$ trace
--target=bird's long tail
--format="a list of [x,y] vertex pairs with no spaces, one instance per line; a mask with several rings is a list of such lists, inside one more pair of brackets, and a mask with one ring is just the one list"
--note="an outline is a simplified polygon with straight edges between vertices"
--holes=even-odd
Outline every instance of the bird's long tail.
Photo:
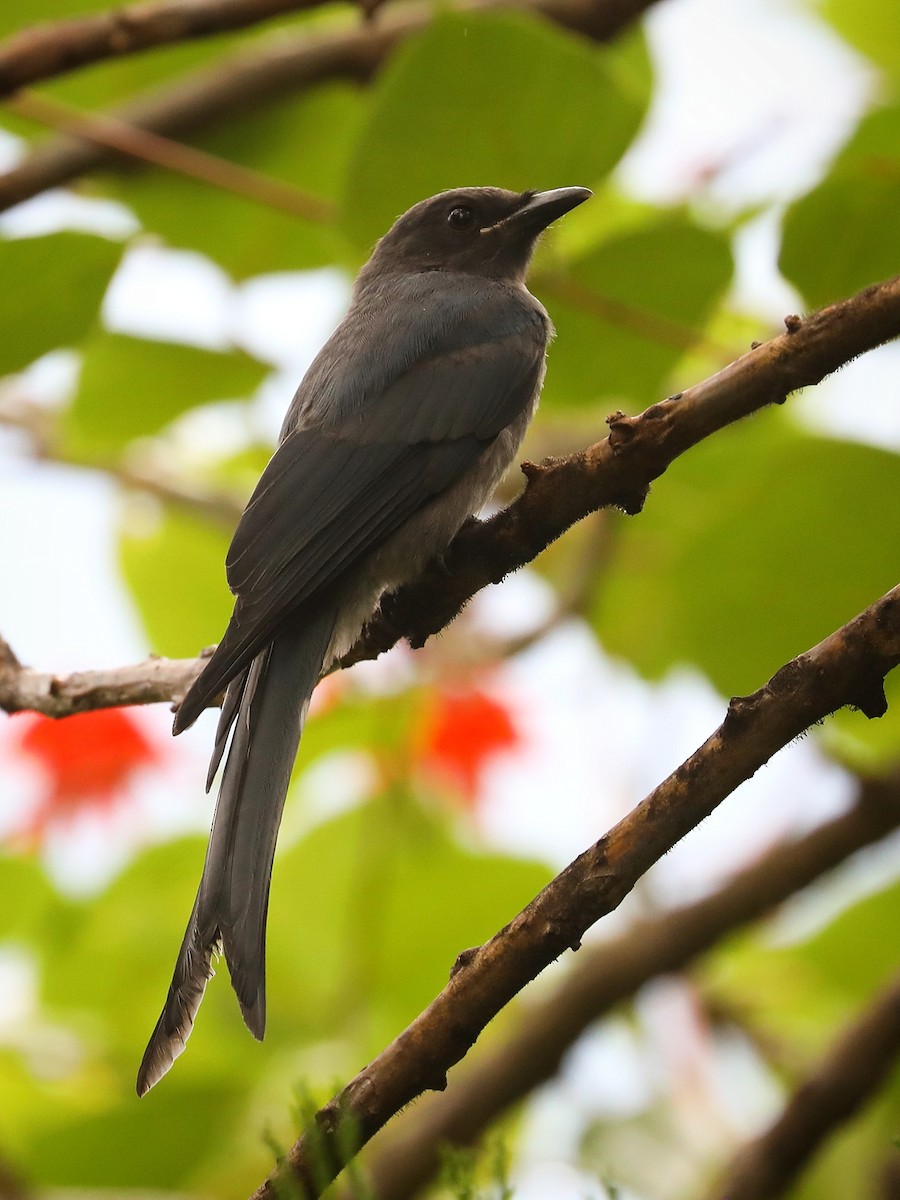
[[234,728],[219,793],[202,877],[165,1003],[142,1060],[137,1079],[138,1095],[146,1093],[168,1070],[183,1049],[212,971],[211,958],[216,949],[222,949],[246,1024],[255,1037],[262,1039],[265,1028],[265,930],[271,871],[277,835],[292,768],[312,692],[321,672],[336,620],[333,611],[315,614],[299,628],[282,632],[228,688],[213,764],[233,720]]

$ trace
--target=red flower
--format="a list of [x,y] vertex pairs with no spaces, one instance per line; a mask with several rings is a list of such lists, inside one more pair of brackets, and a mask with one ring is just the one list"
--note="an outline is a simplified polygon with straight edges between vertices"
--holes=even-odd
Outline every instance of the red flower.
[[30,712],[14,719],[13,737],[22,752],[39,765],[46,779],[45,790],[23,833],[28,840],[39,840],[51,823],[70,820],[85,811],[109,811],[123,799],[135,771],[158,760],[158,753],[127,709],[112,708],[55,720]]
[[455,786],[470,805],[477,799],[485,769],[498,754],[514,749],[522,743],[522,738],[513,721],[508,709],[498,700],[479,688],[474,687],[464,690],[434,692],[427,701],[416,740],[414,756],[420,766]]

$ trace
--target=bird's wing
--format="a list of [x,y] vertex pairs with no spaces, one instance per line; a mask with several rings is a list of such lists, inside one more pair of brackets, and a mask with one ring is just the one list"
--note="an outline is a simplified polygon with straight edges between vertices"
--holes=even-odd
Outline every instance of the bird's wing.
[[364,410],[326,428],[300,427],[290,432],[271,459],[239,523],[226,562],[228,581],[237,598],[234,616],[219,647],[183,704],[175,728],[184,728],[250,660],[302,603],[312,600],[468,470],[493,438],[531,403],[543,368],[545,334],[529,320],[500,340],[451,348],[414,363],[381,389]]

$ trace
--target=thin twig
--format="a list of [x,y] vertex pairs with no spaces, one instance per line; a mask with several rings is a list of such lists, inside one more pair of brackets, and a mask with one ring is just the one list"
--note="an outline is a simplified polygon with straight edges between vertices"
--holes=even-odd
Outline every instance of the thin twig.
[[792,391],[819,381],[865,351],[900,335],[900,275],[803,319],[787,318],[788,332],[758,346],[701,383],[630,418],[618,413],[609,419],[610,436],[572,456],[523,466],[527,487],[516,501],[485,522],[473,521],[464,526],[440,562],[429,567],[418,580],[385,598],[354,648],[342,659],[342,666],[379,655],[405,636],[416,647],[448,624],[474,594],[532,560],[579,519],[600,508],[613,505],[633,515],[641,510],[651,485],[681,454],[718,430],[772,403],[782,403]]
[[861,849],[882,838],[900,825],[900,774],[890,778],[861,780],[857,800],[849,811],[799,838],[774,846],[712,894],[687,906],[633,923],[625,933],[607,942],[586,948],[577,958],[562,983],[549,994],[518,1011],[512,1034],[502,1043],[474,1053],[446,1092],[426,1098],[400,1117],[373,1145],[373,1154],[362,1164],[373,1193],[381,1200],[406,1200],[420,1190],[440,1167],[441,1147],[472,1145],[510,1107],[557,1073],[562,1057],[587,1027],[654,977],[683,970],[724,937],[753,922]]
[[829,1135],[855,1115],[862,1106],[872,1098],[890,1074],[900,1053],[900,975],[847,1027],[821,1061],[816,1071],[794,1092],[781,1115],[768,1130],[740,1150],[722,1180],[710,1193],[710,1200],[774,1200],[785,1193]]
[[131,666],[58,675],[22,666],[7,643],[0,637],[0,710],[10,713],[34,711],[56,718],[103,708],[164,702],[178,703],[204,664],[204,657],[178,660],[155,656]]
[[781,669],[765,686],[751,696],[732,698],[723,723],[678,769],[592,847],[568,866],[517,916],[488,942],[460,955],[442,992],[412,1024],[322,1109],[273,1174],[254,1194],[254,1200],[277,1200],[282,1186],[309,1200],[318,1196],[349,1160],[387,1121],[424,1091],[445,1089],[447,1070],[463,1058],[483,1030],[504,1006],[566,949],[578,949],[585,930],[618,906],[644,873],[774,755],[812,725],[844,705],[854,705],[871,718],[886,712],[883,677],[900,663],[900,585],[825,640]]
[[34,92],[22,92],[6,103],[18,115],[37,121],[101,147],[123,153],[142,162],[150,163],[230,192],[298,218],[319,223],[331,222],[335,216],[334,206],[324,199],[226,159],[137,127],[112,116],[84,113],[58,101]]

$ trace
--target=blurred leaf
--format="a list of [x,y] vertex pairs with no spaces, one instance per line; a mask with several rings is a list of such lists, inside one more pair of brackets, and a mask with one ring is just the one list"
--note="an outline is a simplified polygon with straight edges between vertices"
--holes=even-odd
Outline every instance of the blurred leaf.
[[820,1055],[832,1039],[836,1030],[872,999],[896,971],[896,954],[892,954],[893,933],[900,918],[900,885],[895,885],[851,904],[806,940],[776,947],[768,943],[766,929],[732,939],[726,947],[704,965],[704,974],[715,990],[728,992],[737,1011],[748,1015],[752,1027],[761,1026],[776,1034],[800,1069]]
[[44,935],[57,923],[61,922],[63,913],[69,906],[50,884],[42,868],[33,858],[5,856],[0,857],[0,940],[18,942],[39,953]]
[[105,11],[107,7],[103,0],[25,0],[27,2],[0,8],[0,36],[5,36],[38,23],[81,16],[94,12]]
[[[642,672],[654,678],[682,662],[698,666],[725,696],[751,691],[764,684],[775,670],[822,639],[896,584],[900,559],[899,456],[881,450],[805,435],[771,410],[705,441],[676,463],[656,484],[644,513],[617,543],[618,553],[607,569],[594,617],[598,632],[607,650],[630,660]],[[878,536],[866,535],[873,515],[877,514]],[[865,720],[855,718],[865,737]]]
[[426,31],[399,47],[377,79],[371,112],[351,157],[343,208],[344,225],[358,245],[368,248],[408,206],[438,191],[466,185],[494,185],[519,189],[591,184],[607,175],[633,139],[648,103],[647,68],[627,39],[623,50],[600,48],[524,13],[483,13],[478,15],[442,13]]
[[[896,954],[892,952],[891,931],[900,928],[900,884],[894,884],[886,889],[860,900],[839,915],[805,943],[791,949],[814,969],[818,980],[830,990],[841,993],[852,1007],[860,1006],[872,999],[877,990],[885,985],[897,968]],[[849,963],[853,964],[853,970],[846,969]]]
[[[237,279],[277,270],[310,269],[354,256],[330,222],[305,220],[219,188],[157,168],[140,168],[107,177],[107,186],[134,210],[145,226],[175,246],[192,248],[211,256]],[[334,83],[264,106],[250,106],[204,134],[188,139],[201,149],[302,190],[321,201],[335,201],[343,185],[345,167],[364,109],[364,93],[348,84]]]
[[[900,1084],[895,1070],[874,1096],[868,1098],[861,1112],[835,1131],[816,1154],[791,1194],[791,1200],[828,1200],[832,1197],[865,1197],[867,1192],[871,1193],[873,1183],[880,1174],[888,1186],[892,1176],[888,1173],[898,1152],[897,1131],[900,1126]],[[887,1185],[881,1196],[889,1200],[890,1192]]]
[[[373,749],[384,755],[404,755],[410,719],[418,704],[418,693],[411,689],[405,689],[399,693],[376,696],[354,691],[351,685],[342,691],[339,702],[322,711],[314,713],[304,732],[300,765],[333,751],[351,749]],[[329,681],[321,685],[329,688]]]
[[45,1186],[92,1187],[138,1187],[171,1188],[187,1182],[195,1173],[205,1151],[221,1139],[236,1116],[239,1096],[219,1086],[206,1089],[170,1089],[138,1104],[133,1095],[117,1107],[47,1128],[35,1139],[30,1148],[34,1182]]
[[320,1036],[361,1025],[367,1052],[374,1052],[419,1012],[444,985],[458,953],[487,939],[518,912],[551,877],[546,867],[493,854],[478,854],[463,849],[404,796],[394,794],[381,797],[321,825],[276,860],[269,925],[269,1012],[272,1029],[294,1027],[301,1018]]
[[66,232],[37,237],[0,240],[0,276],[4,284],[0,298],[0,326],[4,331],[0,342],[0,376],[19,370],[50,350],[75,345],[96,325],[101,301],[122,254],[122,244],[96,236]]
[[[180,82],[178,76],[192,71],[260,35],[252,30],[232,31],[167,43],[153,48],[151,52],[116,55],[40,82],[42,89],[69,104],[92,109],[112,107],[132,101],[140,93],[161,85]],[[109,0],[25,0],[17,4],[0,6],[0,36],[29,28],[35,24],[109,11]],[[3,122],[25,137],[46,136],[46,130],[7,111]]]
[[900,670],[895,668],[884,680],[888,711],[884,716],[876,720],[863,721],[857,712],[845,708],[832,716],[825,725],[821,735],[825,746],[832,751],[837,760],[862,773],[882,771],[891,765],[900,762]]
[[822,13],[846,40],[875,62],[894,72],[900,67],[900,8],[891,0],[823,0]]
[[130,337],[119,334],[99,333],[85,345],[84,360],[76,396],[64,416],[65,447],[80,458],[103,457],[118,452],[133,438],[155,433],[186,410],[210,401],[247,396],[259,385],[269,368],[239,351],[216,352],[193,346]]
[[226,583],[224,564],[230,538],[219,529],[182,512],[166,510],[155,527],[147,530],[135,522],[126,522],[120,537],[119,549],[121,566],[154,651],[171,656],[191,656],[219,638],[230,616],[233,599]]
[[900,206],[900,106],[875,111],[864,119],[825,180],[818,187],[792,205],[785,216],[780,264],[782,272],[801,292],[810,305],[817,307],[840,299],[896,272],[900,256],[900,225],[895,218]]
[[544,398],[546,404],[590,404],[607,397],[620,399],[634,410],[660,398],[668,377],[676,363],[699,337],[729,282],[733,265],[727,236],[696,226],[683,212],[664,215],[638,229],[613,235],[558,276],[550,273],[533,285],[547,306],[559,334],[550,351]]

